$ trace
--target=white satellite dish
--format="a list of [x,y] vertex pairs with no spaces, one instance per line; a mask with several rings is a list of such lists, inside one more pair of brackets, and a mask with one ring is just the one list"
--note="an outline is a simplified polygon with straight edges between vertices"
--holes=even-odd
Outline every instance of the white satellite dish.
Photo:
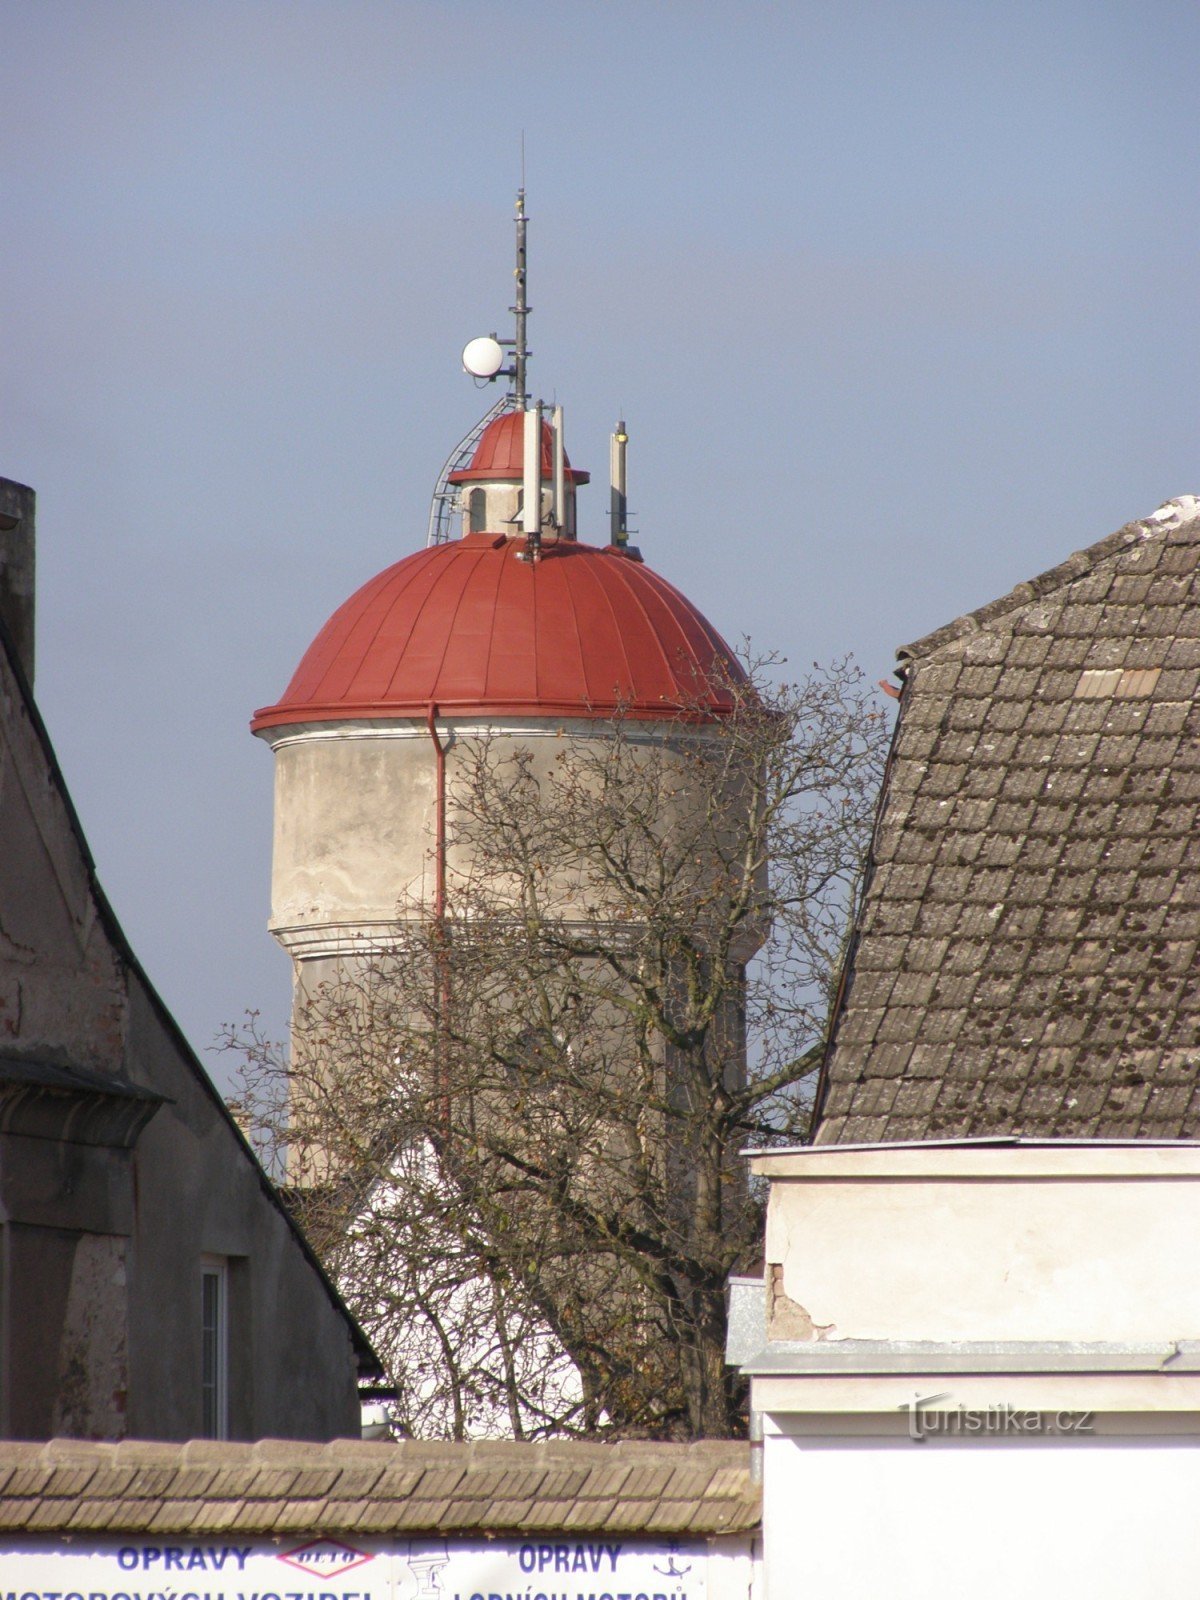
[[465,346],[462,356],[464,370],[475,377],[489,379],[496,376],[504,362],[504,352],[499,342],[493,337],[485,336],[473,339]]

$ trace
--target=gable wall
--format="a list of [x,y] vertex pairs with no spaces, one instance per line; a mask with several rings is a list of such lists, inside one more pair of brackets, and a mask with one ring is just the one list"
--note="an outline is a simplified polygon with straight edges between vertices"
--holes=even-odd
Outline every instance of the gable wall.
[[230,1422],[233,1435],[325,1438],[359,1431],[355,1360],[350,1327],[192,1054],[139,970],[94,879],[86,848],[20,676],[0,648],[0,1065],[100,1075],[120,1094],[135,1086],[163,1099],[138,1138],[132,1120],[84,1123],[80,1097],[56,1088],[13,1111],[10,1093],[0,1133],[0,1431],[11,1437],[45,1437],[55,1432],[94,1437],[188,1438],[202,1432],[200,1296],[201,1253],[228,1258],[230,1273]]
[[10,1047],[25,1055],[82,1067],[105,1074],[119,1072],[124,1058],[125,986],[120,960],[99,920],[91,888],[89,862],[47,763],[41,740],[10,662],[0,649],[0,927],[0,1048]]

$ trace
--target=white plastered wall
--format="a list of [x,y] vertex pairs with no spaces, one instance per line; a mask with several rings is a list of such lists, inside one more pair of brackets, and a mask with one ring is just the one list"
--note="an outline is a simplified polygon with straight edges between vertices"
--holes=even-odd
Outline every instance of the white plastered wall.
[[[1200,1570],[1200,1273],[1200,1145],[982,1141],[922,1146],[828,1147],[757,1157],[754,1168],[771,1181],[766,1242],[772,1319],[765,1353],[751,1362],[753,1402],[763,1434],[765,1593],[771,1598],[816,1593],[824,1599],[957,1600],[961,1596],[1192,1597]],[[915,1401],[949,1425],[914,1438]],[[1024,1433],[1005,1419],[1015,1413],[1034,1419]]]
[[823,1600],[962,1600],[1085,1596],[1090,1600],[1192,1600],[1200,1572],[1200,1438],[1133,1437],[1027,1443],[1012,1440],[911,1442],[905,1438],[792,1437],[771,1429],[765,1438],[765,1569],[768,1600],[815,1594]]

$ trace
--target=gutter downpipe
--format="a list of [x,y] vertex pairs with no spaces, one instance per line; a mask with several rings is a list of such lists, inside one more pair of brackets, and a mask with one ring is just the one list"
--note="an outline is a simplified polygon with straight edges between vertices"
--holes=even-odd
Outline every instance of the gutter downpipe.
[[443,925],[445,916],[446,850],[446,768],[445,761],[446,749],[438,733],[436,724],[437,704],[431,701],[427,709],[426,726],[434,745],[436,757],[435,868],[435,917],[439,925]]
[[[446,959],[446,748],[437,730],[437,704],[431,701],[427,709],[426,726],[436,751],[435,842],[435,895],[434,910],[435,928],[434,941],[437,991],[437,1027],[449,1010],[449,978]],[[439,1038],[435,1038],[435,1097],[444,1138],[449,1134],[449,1094]]]

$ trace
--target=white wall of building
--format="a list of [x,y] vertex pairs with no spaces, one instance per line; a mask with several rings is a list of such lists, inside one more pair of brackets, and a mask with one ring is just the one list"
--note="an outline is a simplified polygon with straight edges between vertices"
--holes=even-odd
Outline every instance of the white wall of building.
[[1200,1584],[1200,1419],[1194,1438],[1118,1437],[1085,1440],[940,1439],[797,1437],[768,1428],[764,1442],[764,1536],[768,1600],[809,1594],[825,1600],[931,1600],[954,1596],[982,1600],[1035,1596],[1079,1596],[1094,1600],[1195,1600]]
[[755,1157],[755,1172],[770,1180],[766,1246],[766,1342],[743,1366],[752,1377],[752,1409],[763,1440],[765,1594],[772,1600],[811,1593],[825,1600],[946,1600],[1073,1595],[1171,1600],[1200,1595],[1200,1152],[1198,1144],[995,1140],[904,1146],[827,1146]]

